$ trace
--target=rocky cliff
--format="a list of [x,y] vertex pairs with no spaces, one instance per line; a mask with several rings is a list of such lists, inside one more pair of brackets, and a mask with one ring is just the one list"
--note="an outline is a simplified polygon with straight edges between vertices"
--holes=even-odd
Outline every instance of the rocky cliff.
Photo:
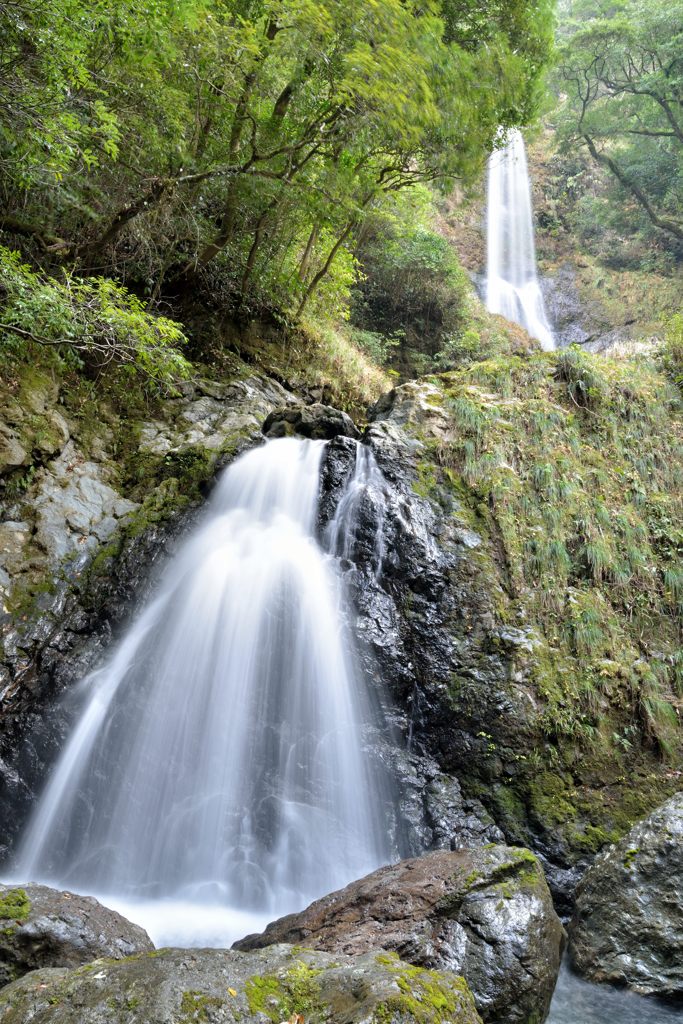
[[[579,870],[603,844],[618,837],[680,783],[673,763],[679,748],[680,659],[677,652],[679,597],[676,580],[678,439],[675,396],[645,364],[611,364],[575,354],[525,354],[500,356],[395,389],[373,408],[364,438],[385,478],[380,492],[366,502],[345,574],[361,658],[381,697],[391,737],[369,736],[368,744],[398,780],[404,797],[394,831],[405,857],[432,848],[507,841],[530,846],[543,856],[559,905],[567,907]],[[6,466],[6,520],[1,529],[5,598],[0,750],[0,812],[7,825],[2,841],[10,846],[70,723],[70,704],[60,699],[99,659],[155,583],[156,572],[194,518],[217,470],[247,445],[262,442],[261,426],[330,437],[321,482],[320,531],[324,533],[358,452],[354,431],[338,414],[328,426],[300,407],[312,399],[244,366],[233,381],[198,380],[130,424],[101,405],[98,414],[80,418],[52,392],[18,383],[16,411],[6,418],[5,430],[30,458],[30,467]],[[60,424],[59,436],[42,445],[24,411],[31,401],[42,403],[42,419]]]

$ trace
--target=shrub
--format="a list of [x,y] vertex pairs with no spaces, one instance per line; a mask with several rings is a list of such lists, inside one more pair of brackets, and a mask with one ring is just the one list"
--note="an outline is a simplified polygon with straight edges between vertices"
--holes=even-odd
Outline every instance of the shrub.
[[97,373],[112,369],[135,375],[148,387],[164,390],[190,375],[190,365],[179,350],[187,342],[180,326],[170,319],[148,313],[138,298],[113,281],[100,278],[82,278],[66,275],[62,281],[41,277],[21,262],[19,254],[0,246],[0,292],[2,299],[0,318],[0,357],[29,355],[33,348],[50,348],[61,362]]

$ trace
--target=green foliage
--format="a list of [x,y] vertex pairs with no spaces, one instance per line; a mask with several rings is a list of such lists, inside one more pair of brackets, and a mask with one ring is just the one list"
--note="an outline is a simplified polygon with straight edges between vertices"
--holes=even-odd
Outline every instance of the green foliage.
[[678,313],[671,318],[666,325],[665,341],[661,355],[662,369],[683,392],[683,313]]
[[0,6],[0,36],[7,73],[0,80],[0,227],[46,261],[60,260],[85,273],[117,272],[156,299],[169,280],[179,289],[201,285],[223,304],[245,315],[266,303],[301,315],[310,305],[329,314],[343,311],[357,272],[354,247],[366,220],[391,209],[396,193],[422,182],[477,176],[499,125],[526,122],[537,109],[542,72],[551,48],[552,21],[549,1],[473,4],[468,0],[274,0],[266,5],[248,0],[154,0],[150,3],[19,0]]
[[394,200],[390,209],[365,221],[358,252],[362,276],[353,294],[352,321],[363,333],[384,341],[369,342],[382,362],[397,370],[405,377],[415,376],[432,369],[463,329],[469,304],[470,285],[451,244],[434,230],[435,209],[432,194],[424,187],[410,190]]
[[18,354],[27,358],[32,350],[49,349],[68,367],[87,367],[91,372],[103,373],[110,367],[120,373],[135,375],[148,386],[164,388],[189,375],[189,364],[178,350],[186,342],[180,326],[169,319],[148,314],[139,299],[124,288],[105,278],[79,278],[67,275],[62,282],[39,276],[21,261],[19,254],[0,247],[0,285],[3,297],[3,307],[0,319],[0,360],[5,361]]
[[586,354],[576,345],[562,350],[558,353],[556,362],[558,378],[567,384],[568,393],[575,405],[585,409],[598,409],[609,398],[609,385],[607,379],[601,368],[600,363]]
[[[637,232],[679,257],[683,248],[683,122],[680,115],[683,98],[683,3],[679,0],[666,3],[649,0],[624,0],[607,6],[598,0],[577,0],[562,20],[557,90],[563,95],[558,121],[565,151],[575,156],[579,146],[606,180],[606,186],[592,189],[581,188],[578,200],[579,218],[586,232],[598,235],[607,228],[617,245],[622,234]],[[589,175],[579,169],[585,187]]]

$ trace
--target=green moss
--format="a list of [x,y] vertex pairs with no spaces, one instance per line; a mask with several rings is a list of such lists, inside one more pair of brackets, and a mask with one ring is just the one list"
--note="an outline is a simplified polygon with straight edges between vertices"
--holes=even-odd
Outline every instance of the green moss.
[[425,498],[432,496],[436,496],[437,486],[437,476],[435,468],[430,462],[420,462],[417,466],[417,477],[412,483],[413,491],[419,496]]
[[528,784],[532,812],[541,823],[554,824],[560,824],[564,822],[574,820],[576,816],[576,809],[571,800],[572,793],[571,784],[560,774],[547,771],[539,773]]
[[377,962],[389,967],[401,993],[384,1001],[375,1011],[372,1018],[373,1024],[389,1024],[393,1021],[407,1018],[420,1024],[452,1024],[462,1019],[474,1021],[478,1020],[472,996],[464,979],[453,974],[446,975],[416,967],[409,967],[397,959],[378,957]]
[[602,827],[587,823],[582,830],[577,829],[571,830],[570,835],[573,845],[589,853],[596,853],[604,846],[617,841],[620,837],[618,832],[607,830]]
[[31,903],[24,889],[17,888],[8,891],[4,896],[0,897],[0,920],[11,920],[17,922],[25,921],[28,917],[31,909]]
[[212,1010],[220,1009],[224,1005],[224,1001],[219,998],[207,995],[197,990],[189,990],[183,992],[180,1005],[181,1019],[181,1024],[208,1024],[213,1018]]
[[626,868],[630,870],[633,865],[634,860],[640,851],[639,852],[639,848],[630,848],[626,853],[623,859],[623,863]]
[[545,891],[547,883],[543,872],[538,864],[533,868],[529,868],[524,870],[519,874],[518,879],[519,885],[524,888],[536,891],[540,890]]
[[121,553],[122,542],[120,536],[117,539],[106,544],[100,548],[90,564],[89,568],[92,573],[99,575],[107,570],[112,560],[116,558]]
[[301,1014],[307,1020],[312,1016],[322,1016],[325,1008],[320,995],[320,989],[317,978],[321,971],[308,965],[301,960],[296,960],[291,968],[281,974],[275,975],[252,976],[245,984],[245,993],[251,1014],[262,1013],[275,1024],[296,1014]]
[[33,614],[40,603],[41,598],[54,594],[57,588],[56,581],[51,573],[47,576],[44,570],[34,575],[29,575],[18,584],[13,587],[10,597],[5,600],[6,607],[16,619],[22,619]]
[[513,863],[517,865],[522,864],[527,864],[532,865],[534,869],[538,867],[538,862],[536,857],[530,850],[521,848],[516,848],[512,850],[511,856]]
[[279,978],[272,976],[253,976],[245,982],[245,992],[251,1014],[263,1013],[273,1019],[277,1016],[274,1012],[277,1008],[283,995],[283,991]]

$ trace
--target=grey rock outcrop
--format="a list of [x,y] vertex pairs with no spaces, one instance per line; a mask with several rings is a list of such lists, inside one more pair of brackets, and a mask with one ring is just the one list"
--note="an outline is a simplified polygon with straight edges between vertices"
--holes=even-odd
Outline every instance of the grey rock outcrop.
[[345,436],[358,439],[360,434],[350,417],[344,412],[320,403],[292,408],[277,409],[266,418],[263,427],[263,433],[270,438],[284,437],[291,434],[317,440],[329,440],[338,436]]
[[559,970],[564,934],[538,861],[526,850],[499,845],[477,850],[440,851],[385,867],[312,904],[306,910],[271,923],[262,935],[248,936],[233,947],[249,951],[283,941],[342,954],[361,955],[380,947],[415,965],[462,974],[472,991],[477,1008],[486,1024],[520,1024],[545,1020]]
[[638,824],[619,842],[601,853],[582,879],[577,894],[575,914],[570,926],[570,950],[574,967],[589,980],[625,986],[639,993],[676,999],[683,1003],[683,793],[679,793]]
[[70,441],[56,459],[40,472],[40,485],[33,504],[36,519],[35,542],[55,565],[65,556],[94,550],[116,530],[118,520],[138,508],[138,504],[126,499],[106,481],[106,474],[99,464],[83,457]]
[[140,433],[140,449],[157,455],[166,455],[199,445],[205,450],[219,452],[231,438],[258,433],[264,420],[275,407],[296,411],[300,401],[276,381],[268,378],[254,377],[223,384],[211,381],[200,381],[184,387],[187,393],[183,398],[169,400],[166,404],[164,420],[153,420],[144,424]]
[[154,946],[146,932],[92,898],[52,889],[45,886],[29,884],[19,887],[0,886],[0,987],[27,973],[43,967],[76,967],[101,957],[117,959],[153,950]]
[[194,1021],[209,1024],[257,1024],[292,1020],[309,1024],[431,1024],[482,1024],[463,980],[452,975],[416,970],[396,960],[372,952],[356,959],[280,946],[249,954],[223,950],[166,949],[114,963],[101,960],[75,970],[42,970],[29,974],[0,991],[0,1019],[6,1024],[93,1024],[189,1024]]

